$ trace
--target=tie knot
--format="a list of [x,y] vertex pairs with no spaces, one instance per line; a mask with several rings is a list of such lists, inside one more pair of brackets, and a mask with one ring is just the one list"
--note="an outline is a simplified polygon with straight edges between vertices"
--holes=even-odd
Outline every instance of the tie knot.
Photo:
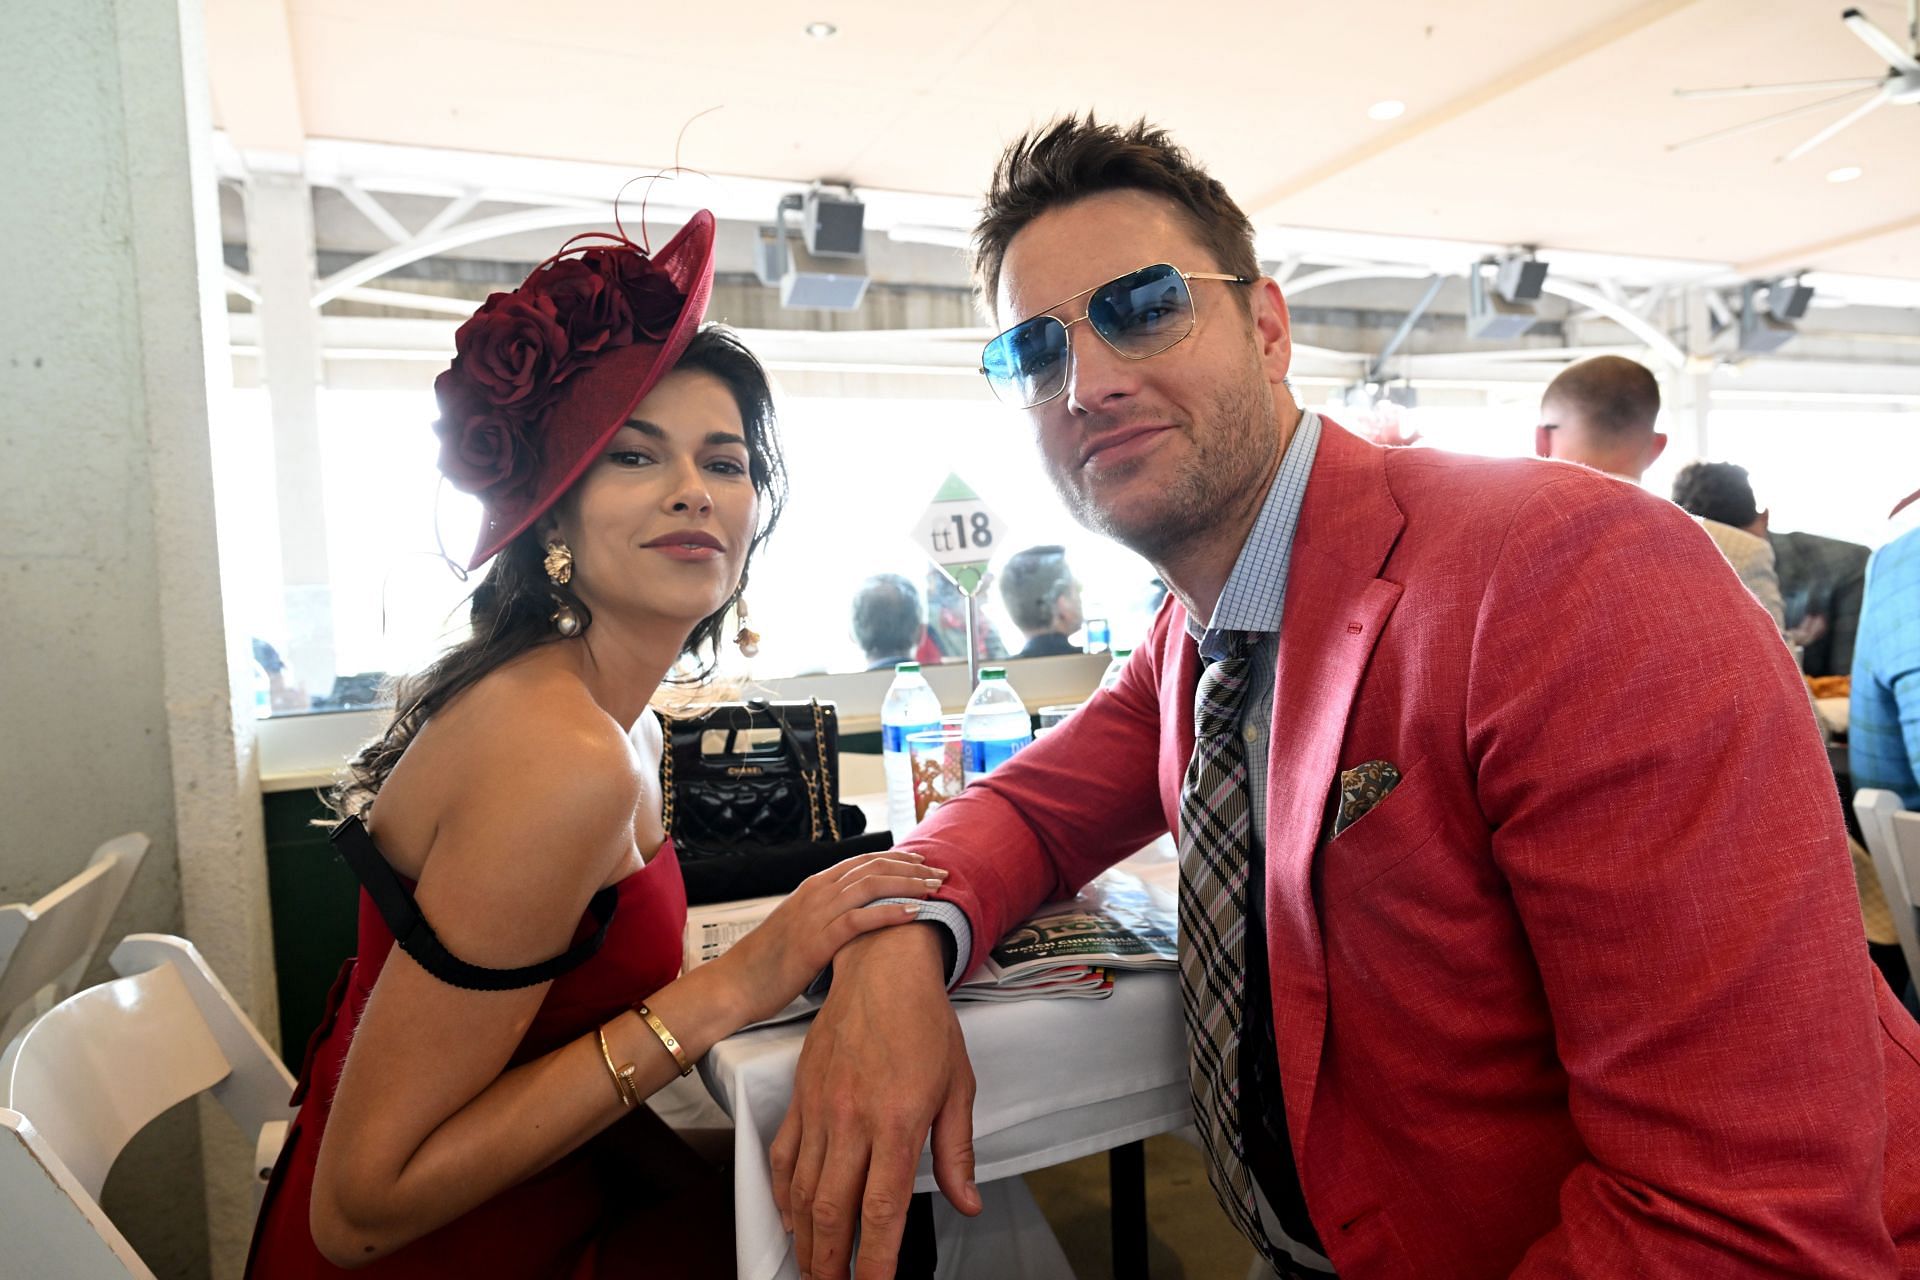
[[1210,663],[1202,673],[1195,697],[1195,734],[1198,739],[1214,738],[1233,731],[1238,724],[1247,683],[1248,659],[1246,655],[1248,647],[1246,633],[1230,632],[1225,635],[1224,656]]

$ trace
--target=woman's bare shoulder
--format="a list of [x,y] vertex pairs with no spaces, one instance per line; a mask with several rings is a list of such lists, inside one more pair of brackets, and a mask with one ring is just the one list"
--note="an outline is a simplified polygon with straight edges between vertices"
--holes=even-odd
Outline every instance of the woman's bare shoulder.
[[575,847],[620,849],[629,843],[641,787],[640,760],[626,735],[575,676],[538,664],[518,663],[491,672],[435,714],[418,733],[389,778],[376,805],[378,841],[400,870],[419,865],[448,829],[516,828],[532,820],[551,830],[559,823],[575,833]]

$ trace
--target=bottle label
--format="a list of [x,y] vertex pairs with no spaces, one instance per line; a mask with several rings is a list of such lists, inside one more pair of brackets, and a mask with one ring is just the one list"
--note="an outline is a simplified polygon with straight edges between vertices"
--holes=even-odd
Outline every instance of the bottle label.
[[987,773],[1010,759],[1022,748],[1033,740],[1029,736],[1016,739],[968,739],[963,742],[963,772],[969,776]]
[[907,751],[907,737],[913,734],[938,730],[941,726],[936,722],[913,725],[882,725],[883,753],[903,753]]

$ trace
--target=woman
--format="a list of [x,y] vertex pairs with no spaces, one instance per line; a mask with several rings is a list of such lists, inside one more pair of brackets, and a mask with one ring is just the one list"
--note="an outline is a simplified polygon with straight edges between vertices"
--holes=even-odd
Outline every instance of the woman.
[[303,1066],[297,1116],[269,1185],[248,1269],[269,1279],[331,1275],[344,1266],[383,1276],[723,1275],[733,1269],[725,1190],[641,1103],[720,1039],[787,1004],[850,936],[909,920],[918,908],[875,899],[926,896],[937,881],[911,854],[856,858],[806,881],[766,923],[721,958],[677,978],[687,904],[660,810],[660,730],[646,704],[679,657],[713,645],[746,580],[749,556],[776,519],[784,485],[764,373],[731,335],[697,328],[711,287],[713,219],[703,211],[654,257],[620,237],[562,250],[512,293],[493,295],[456,335],[457,357],[438,382],[443,472],[482,499],[486,518],[473,565],[498,557],[472,600],[473,635],[404,689],[388,733],[362,753],[338,794],[336,844],[362,881],[358,958],[344,970]]

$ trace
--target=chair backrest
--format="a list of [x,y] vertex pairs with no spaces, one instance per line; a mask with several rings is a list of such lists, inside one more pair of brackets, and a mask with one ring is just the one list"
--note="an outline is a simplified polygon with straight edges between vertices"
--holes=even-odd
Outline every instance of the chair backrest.
[[151,1271],[31,1123],[14,1110],[0,1108],[0,1242],[0,1275],[68,1280],[155,1280]]
[[260,1149],[270,1146],[268,1165],[293,1113],[287,1102],[295,1082],[190,943],[162,935],[131,935],[114,950],[111,963],[125,976],[70,997],[36,1020],[0,1057],[0,1078],[11,1109],[28,1117],[83,1190],[96,1199],[115,1158],[131,1138],[162,1112],[202,1091],[209,1091]]
[[34,903],[0,906],[0,1045],[10,1042],[27,1020],[76,990],[150,844],[145,834],[133,833],[109,841],[96,850],[85,869]]
[[1855,793],[1853,804],[1874,866],[1892,915],[1898,939],[1910,971],[1920,980],[1920,912],[1916,911],[1914,888],[1920,888],[1920,813],[1907,812],[1896,793],[1880,789],[1864,788]]

